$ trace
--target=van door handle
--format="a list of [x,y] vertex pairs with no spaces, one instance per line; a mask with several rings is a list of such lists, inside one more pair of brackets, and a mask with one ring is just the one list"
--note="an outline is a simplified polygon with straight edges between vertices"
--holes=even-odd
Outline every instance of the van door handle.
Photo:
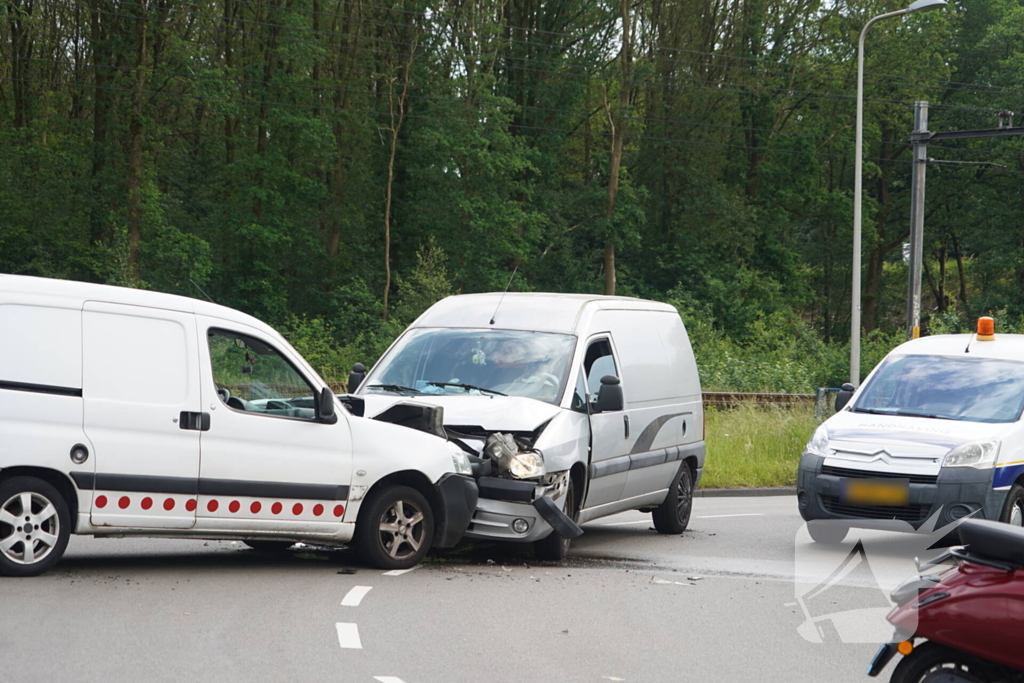
[[628,415],[624,415],[624,438],[629,438],[630,434],[630,424]]
[[195,412],[181,411],[179,418],[179,428],[185,430],[189,430],[206,431],[210,429],[210,417],[209,413],[203,412]]

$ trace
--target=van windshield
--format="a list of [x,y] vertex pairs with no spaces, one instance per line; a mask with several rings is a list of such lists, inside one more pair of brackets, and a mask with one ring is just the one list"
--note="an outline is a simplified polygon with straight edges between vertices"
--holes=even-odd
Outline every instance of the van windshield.
[[857,400],[853,411],[991,423],[1006,423],[1018,420],[1024,405],[1024,363],[990,358],[913,355],[889,358],[878,370]]
[[364,383],[364,391],[447,395],[506,395],[528,397],[555,404],[560,399],[577,338],[570,335],[510,330],[427,328],[408,331],[384,359],[380,361]]

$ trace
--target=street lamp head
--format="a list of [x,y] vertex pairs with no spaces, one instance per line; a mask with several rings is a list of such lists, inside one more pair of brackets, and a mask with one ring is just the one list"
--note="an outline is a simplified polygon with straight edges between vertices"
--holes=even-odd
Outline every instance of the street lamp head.
[[912,13],[942,8],[948,5],[947,4],[946,0],[916,0],[906,9],[906,13]]

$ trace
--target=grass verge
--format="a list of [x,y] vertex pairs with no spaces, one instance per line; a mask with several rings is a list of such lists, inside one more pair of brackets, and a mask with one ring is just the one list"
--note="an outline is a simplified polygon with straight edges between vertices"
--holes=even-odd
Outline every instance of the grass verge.
[[798,464],[801,452],[817,425],[813,405],[790,407],[744,405],[737,408],[725,410],[708,408],[706,418],[706,437],[707,453],[701,488],[745,488],[795,485]]

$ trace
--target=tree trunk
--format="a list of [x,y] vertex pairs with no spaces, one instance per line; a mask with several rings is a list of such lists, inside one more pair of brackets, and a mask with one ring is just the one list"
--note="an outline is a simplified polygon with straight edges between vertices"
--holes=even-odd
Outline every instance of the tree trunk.
[[606,215],[606,239],[604,252],[605,288],[605,295],[616,295],[615,249],[614,238],[610,233],[612,220],[615,213],[620,177],[621,162],[628,119],[628,108],[630,101],[632,56],[631,45],[631,28],[630,5],[628,0],[621,1],[622,28],[622,42],[619,55],[621,79],[617,111],[613,112],[605,100],[611,133],[611,142]]
[[135,6],[136,71],[132,96],[132,109],[129,127],[129,137],[128,214],[128,266],[131,277],[136,282],[140,279],[141,273],[138,257],[141,238],[142,210],[143,140],[143,93],[146,76],[145,66],[147,47],[146,14],[147,10],[145,0],[138,0]]

